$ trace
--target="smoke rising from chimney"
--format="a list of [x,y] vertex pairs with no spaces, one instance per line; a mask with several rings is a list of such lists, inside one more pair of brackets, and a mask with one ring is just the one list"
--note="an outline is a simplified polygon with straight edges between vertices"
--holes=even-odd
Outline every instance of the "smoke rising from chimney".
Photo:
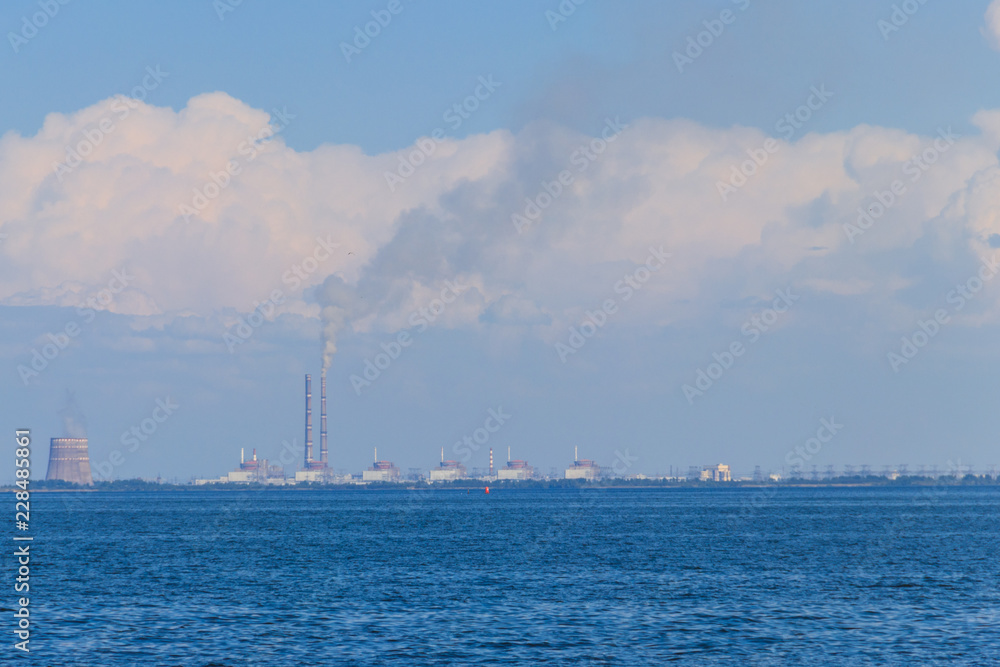
[[75,399],[75,393],[67,389],[65,397],[64,407],[59,412],[63,425],[63,429],[65,437],[74,438],[87,438],[87,424],[86,419]]
[[326,372],[330,367],[333,357],[337,350],[336,345],[337,335],[346,322],[347,316],[347,310],[334,306],[327,306],[322,309],[321,314],[323,322],[322,334],[323,340],[322,370]]
[[333,356],[337,349],[337,338],[340,331],[345,325],[355,302],[354,291],[339,276],[331,275],[317,289],[316,298],[323,307],[321,311],[323,347],[322,371],[327,371],[331,365]]
[[[346,326],[360,327],[363,332],[384,327],[388,332],[394,332],[413,325],[414,317],[420,307],[440,308],[459,299],[463,305],[447,306],[455,314],[464,309],[466,321],[477,321],[488,301],[475,284],[479,279],[480,254],[469,251],[460,223],[450,218],[446,223],[427,213],[412,213],[401,223],[404,229],[367,262],[354,282],[348,285],[340,274],[331,274],[314,290],[315,299],[321,307],[323,350],[323,369],[327,371],[337,350],[338,336]],[[510,257],[505,254],[494,262],[521,282],[525,278],[518,268],[509,268]],[[447,301],[437,297],[450,285],[453,280],[464,287]],[[422,321],[433,324],[440,311],[434,311],[434,315]]]

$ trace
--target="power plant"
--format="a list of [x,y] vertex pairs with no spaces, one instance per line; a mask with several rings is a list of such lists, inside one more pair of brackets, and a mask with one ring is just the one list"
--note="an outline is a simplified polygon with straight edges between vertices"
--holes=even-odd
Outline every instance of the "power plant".
[[462,464],[454,460],[445,460],[444,455],[444,446],[441,449],[441,461],[438,468],[430,471],[429,481],[453,481],[467,478],[467,470]]
[[[560,477],[556,467],[545,477],[525,460],[513,460],[508,446],[506,466],[495,467],[492,447],[488,447],[488,468],[467,468],[463,463],[445,458],[445,448],[441,447],[439,464],[424,475],[420,468],[410,468],[410,474],[404,477],[392,461],[379,459],[377,447],[372,465],[359,474],[335,473],[330,467],[329,455],[326,369],[320,375],[319,458],[314,458],[312,412],[312,376],[305,373],[304,454],[302,466],[291,479],[285,477],[284,468],[257,456],[256,449],[248,460],[241,449],[239,468],[218,478],[193,480],[195,484],[232,483],[253,483],[271,485],[306,483],[339,484],[363,484],[375,482],[450,482],[475,479],[484,482],[542,479],[552,480]],[[698,482],[723,483],[752,482],[763,483],[811,479],[816,482],[834,480],[840,477],[860,477],[861,482],[883,479],[892,480],[912,477],[928,479],[947,477],[962,479],[976,474],[971,465],[953,465],[949,472],[939,474],[937,466],[928,471],[924,465],[912,474],[908,465],[885,466],[881,474],[873,473],[870,465],[844,465],[842,475],[829,463],[823,473],[814,465],[811,474],[794,465],[790,471],[765,472],[757,465],[752,476],[738,477],[729,465],[691,466],[686,477],[679,467],[671,465],[669,473],[650,477],[640,474],[626,475],[615,466],[603,468],[594,459],[580,459],[578,447],[574,447],[574,459],[562,476],[568,480],[594,481],[602,479],[658,480],[681,483]],[[86,438],[52,438],[47,480],[59,480],[86,485],[93,484]],[[293,463],[299,454],[286,458],[294,449],[287,442],[277,461],[286,465]],[[993,465],[986,476],[997,480],[998,467]]]
[[565,479],[577,479],[594,480],[600,478],[600,468],[595,461],[585,459],[581,460],[578,456],[578,447],[574,447],[574,464],[565,470]]
[[497,471],[497,479],[502,480],[527,480],[534,478],[534,469],[524,460],[511,460],[510,447],[508,447],[508,460],[506,466]]
[[87,438],[51,438],[50,443],[50,453],[46,481],[60,480],[83,485],[92,485],[93,482],[89,458],[88,443]]
[[[336,475],[329,465],[326,368],[320,375],[319,458],[314,457],[312,401],[312,374],[304,374],[304,454],[301,468],[295,472],[294,479],[286,479],[282,467],[272,465],[265,459],[258,459],[254,449],[253,459],[245,460],[242,449],[239,468],[218,478],[194,480],[196,484],[229,483],[291,484],[302,483],[344,484],[378,482],[398,482],[403,479],[399,469],[392,461],[378,459],[377,447],[373,464],[359,475],[344,474]],[[406,478],[410,481],[442,482],[478,478],[482,479],[482,472],[477,468],[472,476],[460,461],[445,459],[445,452],[442,446],[440,464],[425,477],[418,470]],[[483,481],[508,480],[513,481],[534,479],[537,475],[536,470],[524,460],[512,460],[509,446],[506,465],[498,469],[494,466],[493,447],[489,447],[489,469]],[[601,470],[593,461],[577,461],[573,464],[578,474],[567,471],[567,478],[595,479]]]
[[[295,472],[294,479],[286,478],[283,467],[258,457],[255,449],[249,461],[241,450],[239,467],[228,474],[215,478],[193,480],[195,484],[234,483],[253,483],[271,485],[306,483],[335,484],[363,484],[373,482],[401,482],[404,476],[392,461],[378,459],[377,447],[372,465],[358,474],[336,473],[330,466],[329,454],[326,368],[320,374],[320,402],[318,459],[314,448],[312,402],[312,374],[304,374],[304,452],[301,468]],[[405,481],[444,482],[473,479],[489,482],[501,480],[510,481],[530,480],[542,477],[538,471],[525,460],[513,460],[509,446],[506,465],[498,468],[494,463],[493,446],[488,449],[488,469],[468,469],[459,461],[446,459],[442,446],[440,463],[425,476],[417,469],[412,469]],[[92,484],[86,450],[86,439],[53,439],[53,450],[48,479],[63,479]],[[596,480],[603,476],[601,467],[594,460],[580,459],[575,448],[573,464],[565,470],[565,479]],[[82,463],[75,468],[83,472],[74,473],[61,464],[68,463],[70,457],[64,452],[73,451],[73,461],[79,460],[82,444]],[[64,454],[57,456],[57,443],[69,443],[62,446]],[[291,463],[282,452],[280,463]],[[719,478],[728,481],[728,474]]]
[[362,472],[362,481],[373,481],[394,482],[399,481],[400,475],[398,468],[390,461],[379,461],[377,455],[377,448],[375,448],[375,459],[372,467]]

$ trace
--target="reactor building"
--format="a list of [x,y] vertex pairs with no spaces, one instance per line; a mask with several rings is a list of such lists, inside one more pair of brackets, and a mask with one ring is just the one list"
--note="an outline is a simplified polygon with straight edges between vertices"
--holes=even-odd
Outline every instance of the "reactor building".
[[231,483],[285,484],[284,471],[282,466],[270,465],[267,459],[258,459],[255,448],[250,460],[245,459],[245,449],[241,447],[241,452],[239,468],[227,474],[215,479],[196,479],[194,484]]
[[400,477],[399,469],[390,461],[379,461],[377,455],[377,448],[375,448],[375,458],[373,466],[362,472],[362,481],[367,482],[398,482]]
[[511,460],[510,455],[510,449],[508,446],[508,460],[506,465],[497,471],[497,480],[528,480],[533,478],[534,474],[534,469],[524,460]]
[[441,453],[441,462],[437,468],[430,471],[429,478],[431,482],[442,481],[453,481],[467,478],[467,471],[465,467],[457,461],[444,459],[444,449],[442,446]]
[[574,464],[565,470],[565,479],[575,479],[594,480],[600,477],[600,467],[595,461],[585,459],[581,460],[578,456],[578,448],[574,447]]
[[50,453],[46,477],[46,481],[60,480],[82,485],[89,485],[93,484],[88,448],[88,440],[84,438],[51,438],[50,443]]

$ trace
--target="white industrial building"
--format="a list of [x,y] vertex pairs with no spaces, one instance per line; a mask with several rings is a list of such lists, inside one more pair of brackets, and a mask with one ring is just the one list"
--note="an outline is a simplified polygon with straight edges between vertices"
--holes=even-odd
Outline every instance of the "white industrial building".
[[524,460],[511,460],[510,455],[510,449],[508,446],[508,460],[506,465],[497,471],[497,480],[528,480],[534,478],[534,469]]
[[444,459],[444,449],[442,446],[441,453],[441,461],[436,469],[432,469],[429,474],[429,479],[431,482],[454,481],[468,478],[467,470],[462,464],[457,461]]
[[565,479],[574,479],[595,480],[600,477],[600,467],[595,461],[586,459],[579,459],[578,454],[578,448],[574,447],[574,464],[565,470]]
[[375,450],[375,460],[372,467],[365,470],[362,474],[362,480],[366,482],[398,482],[400,477],[400,472],[391,461],[379,461],[377,458],[377,447]]

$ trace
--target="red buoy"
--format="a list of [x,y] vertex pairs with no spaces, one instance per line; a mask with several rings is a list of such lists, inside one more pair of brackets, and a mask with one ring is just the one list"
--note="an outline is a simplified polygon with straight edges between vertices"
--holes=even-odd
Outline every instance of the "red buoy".
[[485,489],[485,493],[487,494],[491,493],[490,492],[488,485]]

